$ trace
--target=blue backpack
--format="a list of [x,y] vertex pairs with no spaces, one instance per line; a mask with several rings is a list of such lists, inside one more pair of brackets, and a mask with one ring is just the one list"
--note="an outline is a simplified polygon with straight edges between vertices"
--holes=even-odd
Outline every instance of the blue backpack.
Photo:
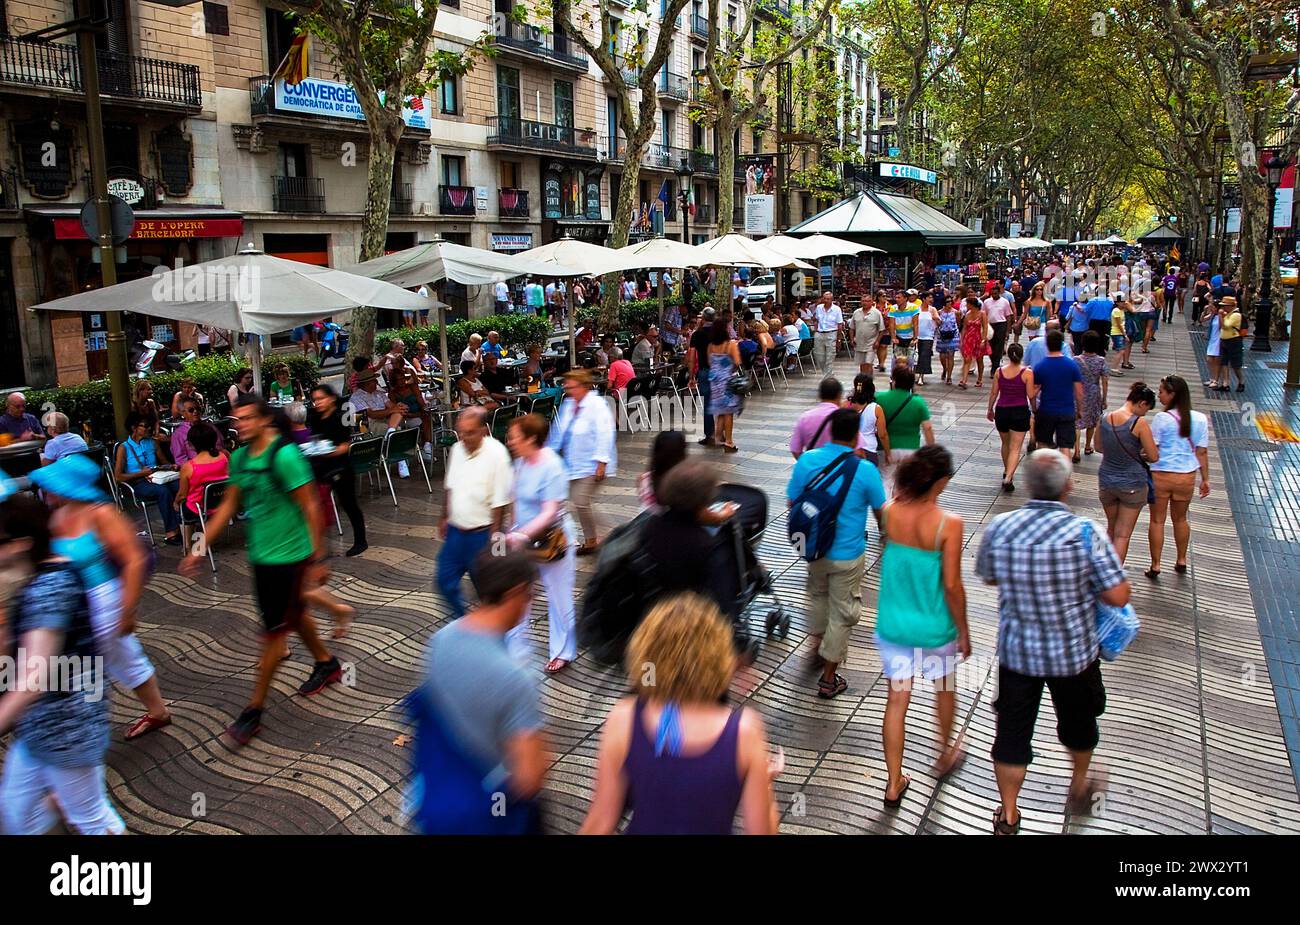
[[[811,479],[793,502],[787,520],[789,539],[804,560],[810,562],[824,558],[834,543],[836,520],[856,475],[860,459],[852,452],[846,452],[826,466]],[[837,476],[842,478],[842,484],[833,495],[828,488]]]

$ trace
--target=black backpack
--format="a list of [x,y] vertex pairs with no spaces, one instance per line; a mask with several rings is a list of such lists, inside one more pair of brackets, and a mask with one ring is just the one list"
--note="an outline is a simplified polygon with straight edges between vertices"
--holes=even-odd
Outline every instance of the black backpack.
[[[852,451],[846,452],[826,466],[811,479],[791,505],[787,521],[788,536],[801,558],[809,562],[821,559],[828,553],[834,541],[836,520],[856,475],[860,459]],[[827,489],[837,476],[842,478],[842,483],[834,495]]]
[[656,565],[645,551],[642,539],[643,529],[654,515],[646,510],[631,522],[615,528],[602,543],[595,571],[584,591],[576,627],[579,646],[587,649],[599,662],[612,663],[620,661],[629,638],[642,619],[649,603],[660,595],[661,588]]

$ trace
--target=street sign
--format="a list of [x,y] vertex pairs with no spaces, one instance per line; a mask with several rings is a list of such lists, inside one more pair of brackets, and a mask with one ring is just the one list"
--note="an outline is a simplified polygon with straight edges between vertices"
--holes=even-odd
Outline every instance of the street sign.
[[107,183],[107,188],[109,193],[121,199],[129,205],[134,206],[143,200],[145,196],[144,187],[137,181],[127,178],[110,179]]
[[890,147],[888,150],[888,157],[898,157],[900,154],[900,149],[897,147]]
[[[110,211],[110,221],[112,240],[115,245],[123,244],[130,236],[135,226],[135,216],[129,204],[111,192],[108,196]],[[87,236],[92,242],[98,242],[100,231],[98,221],[98,215],[94,199],[83,205],[80,214],[81,225]]]

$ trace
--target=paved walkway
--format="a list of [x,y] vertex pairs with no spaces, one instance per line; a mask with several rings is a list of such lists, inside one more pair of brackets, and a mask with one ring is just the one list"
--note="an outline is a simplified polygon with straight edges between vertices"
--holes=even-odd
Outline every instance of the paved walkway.
[[[299,642],[276,682],[259,739],[236,752],[219,735],[246,700],[258,644],[258,627],[243,553],[223,539],[217,576],[190,581],[172,572],[175,556],[167,549],[141,609],[140,628],[177,721],[136,744],[115,743],[109,757],[111,794],[134,832],[400,833],[401,785],[410,755],[399,699],[416,684],[423,645],[444,618],[444,607],[429,588],[435,553],[434,502],[417,475],[399,488],[400,510],[382,492],[365,499],[372,548],[359,560],[336,559],[332,586],[360,611],[351,634],[334,648],[354,668],[354,684],[308,699],[292,695],[311,667]],[[1050,714],[1041,717],[1023,807],[1026,833],[1113,833],[1300,832],[1300,806],[1274,694],[1275,663],[1265,658],[1242,550],[1217,461],[1214,495],[1193,505],[1194,545],[1189,576],[1146,582],[1144,532],[1134,538],[1131,562],[1143,631],[1129,653],[1104,669],[1109,695],[1097,761],[1109,771],[1111,788],[1097,815],[1067,821],[1063,809],[1069,762],[1056,740]],[[803,565],[794,564],[779,521],[760,549],[795,620],[789,639],[766,645],[757,664],[736,680],[735,694],[762,712],[773,741],[785,750],[788,771],[778,782],[783,831],[793,833],[985,833],[997,798],[988,754],[994,730],[992,652],[996,634],[996,592],[971,579],[967,585],[976,669],[963,675],[958,721],[972,753],[965,767],[939,786],[925,772],[934,758],[930,696],[918,690],[910,715],[906,767],[914,782],[901,811],[881,812],[884,767],[879,735],[887,691],[871,639],[878,579],[878,545],[872,541],[863,620],[853,636],[846,673],[852,688],[833,703],[817,700],[807,671]],[[567,672],[540,682],[555,758],[548,781],[548,825],[559,833],[577,830],[589,801],[601,721],[626,684],[619,672],[581,657]],[[966,520],[968,578],[981,531],[992,516],[1015,507],[1025,496],[1001,494],[996,434],[983,416],[987,392],[931,385],[923,393],[932,406],[939,438],[956,456],[960,468],[943,501]],[[765,487],[778,514],[792,462],[785,445],[793,419],[814,400],[815,380],[794,378],[789,388],[757,395],[738,422],[736,456],[712,455],[727,479]],[[624,522],[636,514],[635,477],[645,462],[651,434],[620,436],[621,471],[597,496],[604,525]],[[1116,396],[1138,375],[1153,383],[1168,370],[1196,377],[1196,361],[1182,323],[1165,331],[1137,373],[1116,381]],[[1075,507],[1098,518],[1094,455],[1080,466]],[[541,599],[532,625],[540,679],[547,628]],[[119,730],[137,715],[136,704],[117,693],[112,717]],[[1201,410],[1231,412],[1234,402],[1198,401]],[[851,378],[848,360],[839,361],[840,375]]]

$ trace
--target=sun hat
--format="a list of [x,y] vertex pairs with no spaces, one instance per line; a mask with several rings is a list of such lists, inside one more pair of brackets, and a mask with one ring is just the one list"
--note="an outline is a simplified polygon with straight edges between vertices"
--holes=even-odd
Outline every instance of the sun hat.
[[72,454],[61,458],[51,464],[32,471],[27,475],[33,484],[45,491],[73,501],[90,502],[105,502],[110,499],[98,486],[98,481],[101,476],[101,468],[85,454]]

